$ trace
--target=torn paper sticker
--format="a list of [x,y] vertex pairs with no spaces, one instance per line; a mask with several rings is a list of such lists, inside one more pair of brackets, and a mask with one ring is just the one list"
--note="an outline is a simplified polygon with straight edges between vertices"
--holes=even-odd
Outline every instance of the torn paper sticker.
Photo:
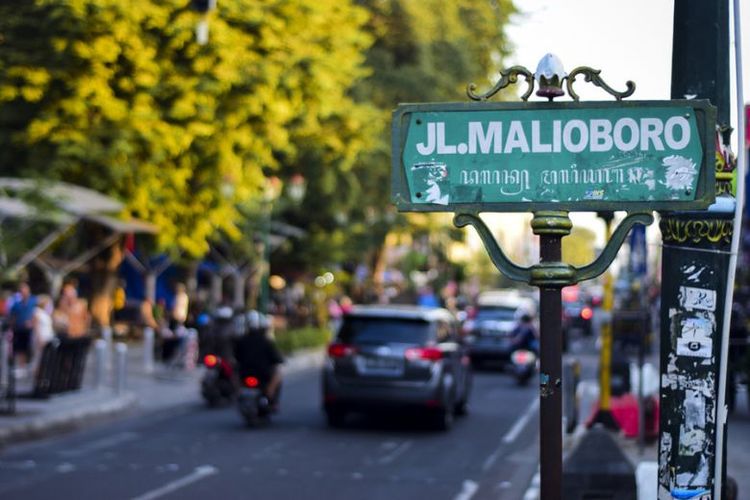
[[713,351],[713,342],[711,336],[714,326],[713,322],[706,318],[686,318],[682,323],[681,336],[677,338],[677,344],[676,349],[678,356],[686,356],[704,358],[711,358]]
[[681,286],[679,295],[680,301],[680,305],[687,310],[693,310],[693,309],[709,311],[715,311],[717,294],[715,290],[692,287]]

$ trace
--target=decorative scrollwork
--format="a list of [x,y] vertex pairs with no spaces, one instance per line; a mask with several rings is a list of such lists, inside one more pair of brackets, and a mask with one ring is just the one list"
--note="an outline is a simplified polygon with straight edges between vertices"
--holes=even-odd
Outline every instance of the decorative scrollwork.
[[522,66],[514,66],[506,70],[500,71],[501,78],[490,90],[482,94],[475,93],[476,88],[476,84],[470,83],[467,87],[467,94],[470,99],[477,101],[483,101],[493,96],[503,89],[518,82],[518,76],[524,76],[526,82],[528,86],[527,90],[521,97],[522,101],[527,101],[534,89],[534,75],[526,68]]
[[[457,213],[454,217],[454,225],[458,227],[473,226],[479,235],[492,261],[498,270],[510,279],[538,286],[553,287],[562,287],[572,285],[581,281],[592,279],[603,273],[612,262],[631,228],[636,224],[650,225],[654,220],[651,213],[630,213],[620,224],[607,243],[604,249],[594,262],[580,268],[561,262],[542,262],[530,267],[522,267],[509,260],[482,219],[476,213]],[[570,233],[572,226],[566,212],[540,211],[535,213],[534,234],[551,235],[563,236]]]
[[715,244],[719,243],[730,244],[733,232],[733,220],[684,220],[666,217],[661,219],[660,223],[660,227],[662,234],[662,239],[664,243],[684,243],[688,242],[695,243],[709,242]]
[[606,92],[615,97],[618,101],[630,96],[635,90],[635,83],[631,81],[626,81],[627,90],[623,92],[616,91],[606,84],[600,76],[601,70],[596,70],[589,67],[583,66],[574,69],[568,74],[566,85],[568,93],[575,101],[579,101],[580,99],[573,89],[573,85],[577,76],[582,73],[585,77],[585,81],[590,82],[606,91]]

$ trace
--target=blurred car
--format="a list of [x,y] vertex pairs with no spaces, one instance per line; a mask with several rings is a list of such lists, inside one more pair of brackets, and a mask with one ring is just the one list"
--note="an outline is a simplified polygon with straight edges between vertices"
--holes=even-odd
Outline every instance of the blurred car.
[[567,341],[571,338],[571,334],[575,333],[587,337],[592,335],[592,321],[594,313],[593,309],[586,301],[579,300],[568,302],[563,302],[562,307],[563,334]]
[[465,413],[471,389],[471,375],[469,359],[458,334],[458,325],[453,315],[445,309],[413,306],[356,306],[344,317],[339,333],[328,349],[328,359],[323,369],[323,405],[329,425],[336,427],[343,424],[348,413],[387,409],[420,409],[428,412],[435,427],[446,430],[452,426],[454,415]]
[[512,340],[512,332],[518,323],[518,319],[525,313],[534,318],[536,311],[536,304],[534,300],[516,293],[504,291],[491,291],[482,294],[478,297],[474,317],[466,321],[463,328],[469,348],[469,354],[473,365],[477,366],[486,362],[499,362],[503,364],[510,362],[512,353],[516,348]]

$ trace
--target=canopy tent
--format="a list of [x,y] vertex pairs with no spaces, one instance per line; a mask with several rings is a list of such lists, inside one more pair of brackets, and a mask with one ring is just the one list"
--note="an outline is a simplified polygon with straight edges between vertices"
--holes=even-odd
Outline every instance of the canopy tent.
[[[90,189],[63,182],[29,179],[0,177],[0,253],[4,257],[0,262],[0,273],[12,276],[31,263],[35,263],[42,269],[50,283],[53,295],[57,293],[64,277],[82,266],[98,254],[118,241],[123,234],[141,233],[152,234],[158,232],[155,226],[142,220],[117,218],[124,208],[123,203],[111,197]],[[64,239],[71,229],[85,220],[106,228],[111,233],[90,248],[82,249],[75,255],[62,259],[48,255],[52,246]],[[10,221],[20,222],[38,229],[43,225],[46,233],[30,243],[13,263],[7,262],[6,251],[10,238],[3,233]]]

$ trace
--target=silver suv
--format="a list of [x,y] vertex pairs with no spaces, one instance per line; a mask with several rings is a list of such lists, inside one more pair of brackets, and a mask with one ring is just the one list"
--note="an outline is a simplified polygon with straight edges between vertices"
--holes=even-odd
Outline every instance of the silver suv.
[[328,359],[323,370],[323,406],[330,426],[339,426],[343,424],[348,413],[354,411],[365,412],[384,409],[422,409],[429,415],[435,427],[446,431],[452,426],[454,414],[465,413],[471,386],[471,375],[469,358],[458,333],[458,326],[454,316],[446,309],[411,306],[357,306],[346,316],[336,338],[328,349]]

